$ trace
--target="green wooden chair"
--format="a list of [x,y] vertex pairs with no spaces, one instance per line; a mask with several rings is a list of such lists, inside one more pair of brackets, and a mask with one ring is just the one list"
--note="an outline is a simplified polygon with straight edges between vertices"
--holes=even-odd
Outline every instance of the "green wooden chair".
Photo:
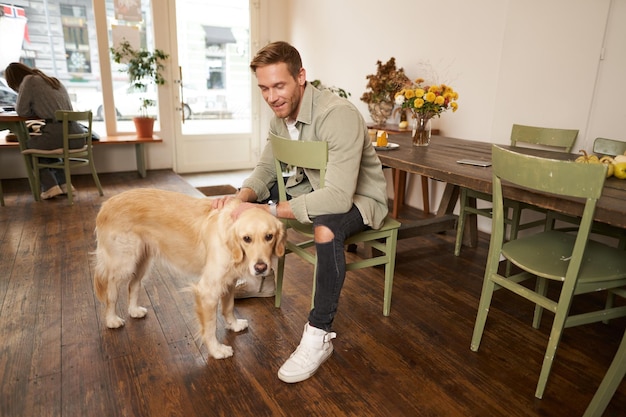
[[[593,145],[593,153],[600,157],[605,155],[612,156],[621,155],[626,152],[626,142],[612,139],[597,137]],[[621,249],[626,249],[626,230],[606,224],[594,222],[592,229],[592,233],[613,238],[617,240],[617,247]],[[564,222],[577,224],[580,219],[550,211],[547,215],[548,222],[547,225],[550,228],[554,228],[557,220]]]
[[626,152],[626,142],[618,140],[606,138],[599,137],[595,139],[593,146],[593,150],[594,154],[601,156],[607,155],[612,156],[621,155]]
[[[369,230],[356,234],[345,241],[346,245],[365,243],[373,248],[372,257],[346,263],[347,271],[379,265],[383,265],[385,278],[383,304],[383,315],[387,316],[390,314],[392,290],[395,265],[397,238],[400,223],[388,215],[380,229],[376,230]],[[282,166],[289,166],[319,170],[321,184],[323,188],[328,158],[328,143],[324,141],[296,141],[279,137],[274,135],[269,135],[275,161],[280,201],[287,201],[285,185]],[[287,227],[304,238],[288,239],[286,246],[286,254],[293,253],[314,266],[314,278],[317,260],[314,248],[313,229],[311,224],[305,224],[289,219],[282,219]],[[276,307],[280,307],[282,295],[285,256],[278,260],[276,275],[276,288],[275,303]],[[315,279],[313,279],[313,295],[315,291]]]
[[[54,150],[28,149],[22,151],[23,154],[30,155],[35,179],[34,190],[40,190],[40,175],[39,170],[42,168],[50,168],[63,169],[65,174],[69,203],[73,205],[73,196],[74,192],[71,181],[71,169],[83,166],[89,166],[91,173],[101,197],[103,192],[94,163],[92,140],[92,111],[79,112],[59,110],[55,112],[55,118],[63,124],[63,147]],[[69,121],[81,122],[86,123],[87,128],[84,133],[69,134]],[[86,144],[83,148],[72,149],[68,146],[71,139],[81,139],[85,139]],[[59,158],[61,161],[48,163],[39,159],[42,158]],[[36,191],[36,199],[39,200],[39,195]]]
[[[566,152],[570,152],[577,138],[578,130],[536,127],[514,124],[511,133],[511,146],[525,145],[547,147]],[[505,204],[507,215],[505,221],[510,229],[509,233],[510,239],[515,239],[520,231],[546,225],[546,211],[532,205],[506,199]],[[460,196],[460,210],[458,219],[456,239],[454,252],[456,256],[460,255],[467,216],[472,214],[492,218],[492,207],[478,207],[477,200],[492,202],[492,195],[465,188],[461,188]],[[530,210],[541,214],[540,218],[522,223],[522,210]]]
[[614,358],[607,372],[585,412],[583,417],[601,417],[620,384],[626,375],[626,332],[625,332]]
[[[621,250],[589,239],[596,204],[601,195],[607,168],[601,164],[581,164],[569,161],[555,160],[520,154],[494,145],[492,151],[494,212],[491,238],[481,296],[471,344],[471,351],[478,351],[491,302],[495,290],[506,289],[536,304],[532,327],[539,328],[542,313],[545,308],[555,314],[535,395],[542,398],[557,348],[564,328],[626,316],[626,306],[607,308],[574,315],[569,314],[573,296],[605,290],[626,297],[626,257]],[[543,230],[531,235],[505,241],[505,220],[502,181],[543,193],[584,199],[585,207],[577,233],[555,230]],[[501,256],[519,268],[521,272],[509,276],[498,273]],[[547,297],[547,280],[562,283],[557,300]],[[534,290],[523,282],[536,277]]]

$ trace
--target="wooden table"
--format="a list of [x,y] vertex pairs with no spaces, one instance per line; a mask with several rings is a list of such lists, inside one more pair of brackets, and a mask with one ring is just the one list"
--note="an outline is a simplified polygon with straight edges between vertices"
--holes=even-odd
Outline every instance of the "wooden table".
[[[145,145],[151,143],[162,143],[163,139],[157,136],[149,138],[140,138],[134,134],[129,135],[109,136],[101,136],[99,140],[94,140],[93,145],[97,147],[103,145],[134,145],[135,151],[137,171],[142,178],[146,178],[147,170],[145,158]],[[29,137],[28,131],[24,123],[27,119],[14,114],[0,113],[0,130],[7,129],[12,131],[18,138],[18,142],[8,142],[4,136],[0,134],[0,150],[6,148],[10,149],[19,147],[20,151],[26,149],[26,142]],[[26,164],[29,174],[29,182],[31,181],[32,171],[31,166],[31,158],[25,157]],[[23,125],[24,131],[20,131]]]
[[[400,231],[399,238],[413,237],[422,234],[455,229],[456,217],[453,213],[459,193],[459,187],[464,187],[488,193],[492,192],[492,175],[491,168],[478,167],[458,164],[457,160],[462,158],[484,160],[490,160],[492,143],[473,141],[437,136],[432,136],[429,147],[414,147],[411,142],[410,134],[400,133],[392,136],[391,141],[400,145],[396,150],[376,151],[383,164],[395,169],[426,176],[446,183],[442,199],[434,218],[405,223]],[[604,223],[626,229],[626,181],[611,177],[606,182],[602,196],[598,202],[595,214],[595,220]],[[503,191],[506,197],[572,216],[581,216],[584,205],[580,200],[553,197],[504,184]],[[506,146],[502,147],[542,157],[566,160],[574,160],[578,155],[552,151]],[[475,246],[477,239],[476,216],[471,216],[468,222],[468,228],[464,244]]]
[[[27,127],[25,123],[29,118],[21,117],[14,113],[0,113],[0,130],[8,129],[16,135],[19,141],[18,145],[21,151],[26,150],[26,144],[29,138],[29,135]],[[31,191],[35,200],[39,199],[34,185],[35,183],[31,159],[29,155],[23,155],[23,157],[27,171],[28,179]]]

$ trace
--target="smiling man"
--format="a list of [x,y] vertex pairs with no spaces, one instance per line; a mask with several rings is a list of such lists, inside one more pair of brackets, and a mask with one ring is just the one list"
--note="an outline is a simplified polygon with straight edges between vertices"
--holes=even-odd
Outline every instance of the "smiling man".
[[[332,324],[337,311],[340,294],[345,278],[345,262],[344,243],[346,238],[368,228],[376,229],[381,226],[388,211],[386,185],[381,164],[371,144],[364,119],[353,104],[327,90],[320,91],[307,81],[299,52],[287,42],[274,42],[261,49],[250,64],[264,99],[275,114],[270,124],[271,132],[279,136],[304,141],[328,141],[328,162],[324,188],[319,187],[319,171],[299,169],[286,182],[289,201],[267,205],[266,209],[277,217],[295,219],[303,223],[313,223],[315,245],[317,256],[315,306],[310,312],[300,344],[278,372],[278,378],[287,383],[300,382],[312,376],[333,351],[332,339],[337,335],[332,330]],[[268,142],[254,170],[235,197],[249,203],[240,205],[240,211],[253,206],[253,204],[279,200],[271,144]],[[214,201],[215,208],[222,207],[228,197]]]

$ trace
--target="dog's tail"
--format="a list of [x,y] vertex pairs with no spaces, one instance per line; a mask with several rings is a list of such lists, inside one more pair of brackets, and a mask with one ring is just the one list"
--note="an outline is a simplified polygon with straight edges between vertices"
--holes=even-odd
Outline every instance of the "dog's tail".
[[95,231],[97,246],[96,250],[92,253],[94,269],[94,275],[93,279],[94,283],[94,290],[97,297],[100,301],[105,302],[108,289],[109,279],[105,263],[103,257],[105,256],[103,247],[101,247],[102,243],[99,238],[100,238],[98,228],[96,227]]
[[102,261],[99,256],[98,249],[95,253],[94,284],[94,288],[96,295],[100,301],[105,302],[108,289],[109,280]]

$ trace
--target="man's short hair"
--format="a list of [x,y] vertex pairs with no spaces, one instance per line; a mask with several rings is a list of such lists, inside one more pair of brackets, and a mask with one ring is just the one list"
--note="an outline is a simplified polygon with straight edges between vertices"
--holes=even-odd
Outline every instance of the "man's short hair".
[[257,68],[279,63],[283,62],[287,64],[288,70],[294,79],[296,79],[302,67],[302,61],[298,50],[288,43],[283,41],[278,41],[267,45],[257,52],[250,65],[251,70],[255,73]]

